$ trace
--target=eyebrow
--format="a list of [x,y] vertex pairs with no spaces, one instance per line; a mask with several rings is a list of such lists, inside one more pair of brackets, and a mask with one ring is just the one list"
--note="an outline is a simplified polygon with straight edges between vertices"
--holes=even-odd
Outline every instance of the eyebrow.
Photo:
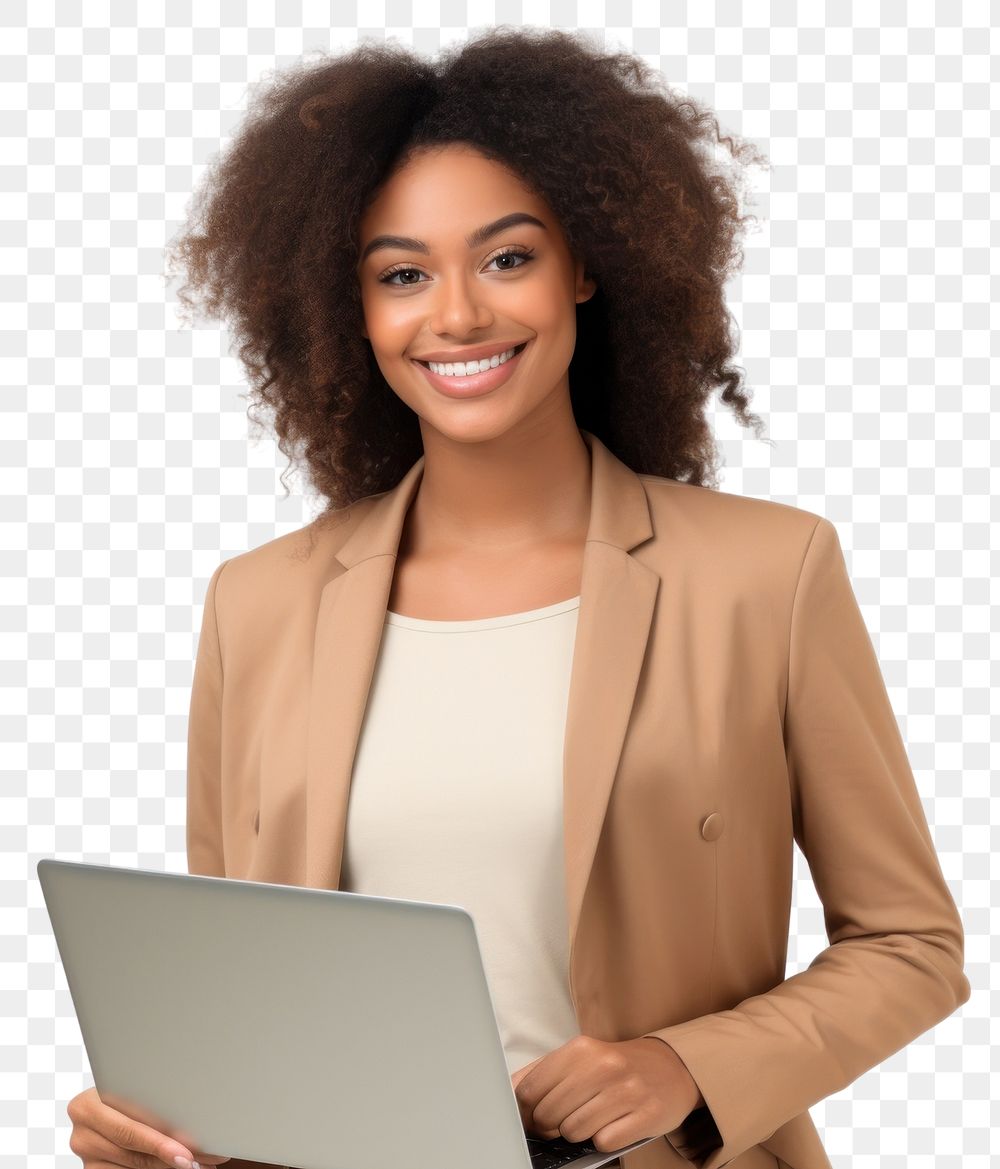
[[[479,228],[465,238],[469,249],[480,246],[496,235],[511,227],[523,224],[535,225],[547,231],[546,225],[539,218],[524,212],[513,212]],[[428,254],[430,249],[423,241],[408,237],[391,235],[381,235],[373,238],[366,246],[358,263],[362,263],[371,254],[378,249],[395,248],[416,251]]]

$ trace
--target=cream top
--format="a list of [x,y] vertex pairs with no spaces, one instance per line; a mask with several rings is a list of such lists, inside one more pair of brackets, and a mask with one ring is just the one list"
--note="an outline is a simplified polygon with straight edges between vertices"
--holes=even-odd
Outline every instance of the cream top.
[[341,888],[372,895],[460,905],[473,916],[510,1073],[579,1034],[568,985],[568,943],[563,850],[563,743],[579,596],[534,610],[475,620],[425,620],[388,611],[354,765],[349,802]]

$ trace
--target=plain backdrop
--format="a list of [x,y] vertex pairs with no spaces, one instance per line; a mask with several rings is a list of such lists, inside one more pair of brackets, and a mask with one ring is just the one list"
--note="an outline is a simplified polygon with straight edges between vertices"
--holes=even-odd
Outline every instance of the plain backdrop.
[[[0,462],[3,552],[0,838],[0,1169],[72,1169],[67,1100],[94,1083],[34,868],[41,857],[185,872],[185,729],[204,587],[219,561],[308,523],[320,506],[294,473],[279,481],[287,460],[248,423],[243,376],[223,325],[179,326],[163,256],[207,164],[228,141],[254,84],[316,50],[348,48],[362,38],[395,38],[427,55],[485,25],[505,23],[581,28],[645,58],[768,155],[772,169],[756,173],[743,273],[729,288],[752,405],[766,420],[770,444],[737,427],[727,409],[712,408],[726,460],[722,490],[797,504],[835,522],[896,713],[944,870],[965,922],[972,997],[957,1013],[812,1111],[836,1169],[987,1169],[996,1081],[996,886],[991,702],[995,672],[996,423],[990,362],[996,351],[991,294],[996,46],[988,3],[568,3],[119,3],[6,2],[0,8],[2,291]],[[803,969],[826,942],[820,905],[799,853],[787,974]]]

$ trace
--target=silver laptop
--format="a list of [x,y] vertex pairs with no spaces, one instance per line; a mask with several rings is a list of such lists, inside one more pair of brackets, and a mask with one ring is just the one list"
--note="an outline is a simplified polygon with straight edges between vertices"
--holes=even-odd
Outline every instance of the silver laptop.
[[591,1142],[542,1141],[525,1137],[472,918],[462,907],[246,881],[44,859],[36,867],[98,1093],[105,1103],[205,1153],[313,1169],[541,1169],[598,1167],[656,1137],[610,1152],[596,1150]]

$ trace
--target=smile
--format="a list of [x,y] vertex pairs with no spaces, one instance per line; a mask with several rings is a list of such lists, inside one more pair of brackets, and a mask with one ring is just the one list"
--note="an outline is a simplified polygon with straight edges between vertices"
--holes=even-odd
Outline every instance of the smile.
[[414,360],[414,364],[420,367],[430,384],[447,396],[460,398],[478,396],[496,389],[511,378],[519,364],[521,356],[529,341],[503,353],[481,361],[453,364],[447,364]]
[[499,354],[476,361],[454,363],[428,362],[418,362],[438,374],[445,376],[470,376],[480,373],[504,363],[521,351],[526,343]]

